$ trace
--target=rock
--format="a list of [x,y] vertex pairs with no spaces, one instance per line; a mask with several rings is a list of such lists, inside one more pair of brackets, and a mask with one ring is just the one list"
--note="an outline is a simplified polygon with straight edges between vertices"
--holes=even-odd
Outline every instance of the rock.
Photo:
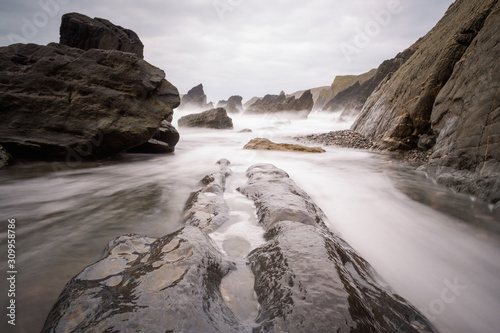
[[201,113],[193,114],[181,117],[178,121],[178,125],[182,127],[203,127],[217,129],[232,129],[233,127],[232,119],[228,116],[226,110],[223,108],[216,108]]
[[294,113],[301,117],[307,118],[313,107],[314,103],[312,94],[310,90],[306,90],[298,100],[294,95],[287,98],[283,91],[280,95],[267,95],[263,98],[258,100],[246,109],[245,113],[252,114],[272,113],[289,111]]
[[422,151],[426,151],[430,149],[434,146],[436,142],[436,138],[434,135],[424,134],[419,137],[417,147]]
[[368,72],[364,73],[360,75],[344,75],[336,76],[332,84],[319,92],[315,100],[314,109],[318,110],[322,110],[328,102],[332,100],[338,93],[345,90],[358,82],[360,84],[362,84],[373,77],[375,75],[376,69],[373,69]]
[[324,145],[334,145],[343,147],[347,148],[366,149],[373,149],[374,147],[373,143],[360,134],[354,131],[350,130],[342,130],[338,131],[334,131],[326,133],[318,134],[314,134],[294,137],[294,139],[307,142],[318,143]]
[[254,287],[261,305],[253,332],[434,332],[433,328],[423,315],[406,301],[381,285],[380,280],[368,263],[361,258],[353,249],[338,236],[329,231],[325,224],[326,218],[319,207],[314,204],[308,195],[295,184],[284,171],[269,164],[257,164],[247,170],[248,184],[238,189],[255,203],[259,222],[266,230],[267,243],[251,252],[248,258],[256,279]]
[[139,58],[143,59],[143,50],[144,46],[135,32],[131,30],[115,25],[106,19],[98,18],[93,19],[85,15],[77,13],[67,13],[62,16],[62,21],[60,29],[60,44],[85,50],[94,49],[119,50],[125,52],[131,52],[136,54]]
[[182,96],[181,104],[178,109],[181,110],[205,110],[214,108],[212,103],[207,104],[207,97],[204,92],[202,84],[197,85],[199,86],[194,87],[190,90],[189,90],[187,94]]
[[103,158],[148,141],[158,129],[162,120],[171,117],[173,110],[180,103],[177,89],[165,79],[165,73],[141,59],[135,54],[112,50],[91,49],[87,51],[52,43],[46,46],[31,44],[17,44],[0,48],[0,142],[14,158],[65,159],[69,162],[92,158]]
[[500,28],[500,3],[493,0],[482,1],[458,0],[451,6],[441,21],[422,39],[418,51],[389,79],[370,97],[352,128],[371,139],[380,147],[391,150],[417,148],[418,138],[427,135],[435,136],[436,140],[427,170],[429,175],[440,183],[451,187],[458,191],[469,193],[487,202],[495,203],[500,200],[500,122],[497,92],[500,82],[500,65],[495,61],[500,55],[500,37],[497,32]]
[[395,72],[414,54],[420,45],[420,40],[411,46],[411,47],[400,53],[394,58],[383,62],[378,68],[372,77],[363,82],[358,81],[344,90],[338,92],[336,96],[326,103],[322,111],[332,111],[330,112],[342,111],[340,118],[342,120],[347,120],[358,116],[363,106],[369,97],[377,88],[380,84]]
[[0,169],[1,169],[11,164],[12,162],[12,157],[0,144]]
[[242,99],[244,99],[240,96],[232,96],[226,101],[222,100],[218,102],[217,107],[218,108],[220,107],[225,108],[228,113],[241,113],[243,110]]
[[309,147],[295,144],[279,143],[275,143],[265,138],[254,138],[244,146],[244,149],[251,150],[266,150],[289,151],[299,152],[314,153],[323,153],[326,151],[319,147]]
[[229,207],[224,198],[224,194],[226,182],[226,178],[231,175],[232,171],[229,167],[230,163],[227,159],[220,159],[217,163],[220,167],[220,171],[206,176],[200,182],[204,187],[194,192],[192,192],[185,205],[183,219],[183,224],[197,227],[207,232],[213,231],[229,220]]
[[133,153],[159,154],[170,153],[174,152],[175,146],[178,142],[180,138],[179,132],[175,128],[172,124],[164,120],[161,124],[159,129],[155,133],[152,138],[145,143],[127,150],[128,152]]
[[243,129],[239,131],[237,132],[239,133],[250,133],[254,132],[250,129],[246,128],[247,129]]
[[102,259],[85,269],[68,283],[48,316],[42,332],[179,332],[231,332],[248,331],[227,306],[222,297],[219,287],[222,279],[234,265],[222,257],[217,247],[208,235],[198,228],[187,226],[172,234],[156,239],[135,235],[122,236],[110,242]]

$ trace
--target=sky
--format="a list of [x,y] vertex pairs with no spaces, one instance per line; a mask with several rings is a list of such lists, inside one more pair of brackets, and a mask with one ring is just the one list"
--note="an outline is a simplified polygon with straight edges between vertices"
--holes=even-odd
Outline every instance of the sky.
[[268,0],[121,0],[0,0],[0,47],[17,42],[43,44],[59,41],[59,28],[62,15],[69,12],[77,12],[93,17],[105,18],[116,24],[135,31],[143,43],[145,60],[165,71],[168,79],[183,94],[202,82],[209,101],[216,101],[240,94],[245,101],[253,97],[279,93],[282,89],[287,93],[323,86],[330,86],[336,75],[361,74],[379,66],[382,61],[392,58],[426,34],[441,19],[453,0]]

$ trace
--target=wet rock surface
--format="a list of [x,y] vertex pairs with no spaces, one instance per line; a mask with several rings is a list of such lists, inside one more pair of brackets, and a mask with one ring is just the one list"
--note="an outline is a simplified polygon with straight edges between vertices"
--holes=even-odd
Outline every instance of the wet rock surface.
[[229,167],[230,163],[227,159],[222,159],[217,162],[220,168],[218,172],[205,176],[200,182],[203,187],[196,191],[191,193],[185,205],[183,219],[184,224],[198,227],[206,232],[213,231],[229,220],[229,207],[224,199],[224,194],[226,183],[226,179],[233,173]]
[[180,138],[180,134],[177,130],[171,123],[164,120],[161,124],[159,129],[155,133],[152,138],[145,143],[141,145],[132,148],[126,151],[133,153],[160,154],[169,153],[174,152],[175,146],[178,142]]
[[136,33],[131,30],[116,25],[105,19],[99,18],[91,18],[85,15],[77,13],[69,13],[63,15],[60,30],[60,44],[85,50],[96,49],[119,50],[125,52],[130,52],[135,53],[138,57],[142,59],[144,46]]
[[244,147],[244,149],[251,150],[267,150],[286,151],[290,151],[310,153],[323,153],[326,151],[319,147],[309,147],[301,145],[284,143],[275,143],[265,138],[254,138],[247,143]]
[[31,44],[17,44],[0,48],[0,142],[14,158],[47,159],[65,159],[71,151],[75,153],[82,159],[103,158],[148,141],[158,129],[162,121],[172,115],[173,109],[180,103],[177,89],[165,79],[165,73],[131,53],[112,50],[91,49],[87,51],[52,43],[46,46]]
[[217,129],[232,129],[233,127],[232,119],[228,116],[226,110],[223,108],[217,108],[195,114],[191,114],[181,117],[178,121],[178,125],[182,127],[203,127]]
[[255,202],[259,221],[267,231],[266,235],[267,243],[252,252],[248,257],[256,278],[255,289],[261,305],[254,332],[434,332],[433,328],[416,309],[403,299],[385,288],[368,263],[358,256],[356,252],[340,238],[329,231],[325,224],[326,217],[305,192],[298,188],[284,171],[269,164],[260,164],[250,167],[247,173],[249,182],[239,190]]
[[232,265],[223,258],[209,236],[198,228],[188,226],[159,240],[135,235],[121,236],[110,243],[103,259],[88,267],[68,283],[58,301],[49,315],[42,332],[238,332],[244,329],[230,309],[224,303],[219,287],[222,278],[228,271]]
[[[325,215],[309,196],[292,181],[286,172],[269,164],[254,165],[247,170],[248,183],[238,190],[255,203],[259,223],[266,231],[265,242],[246,256],[249,244],[244,239],[228,238],[223,245],[226,256],[208,234],[215,227],[212,217],[227,215],[228,208],[223,196],[226,180],[231,173],[228,160],[218,160],[219,171],[208,175],[201,182],[202,188],[189,198],[185,208],[186,226],[171,234],[157,239],[138,235],[124,235],[110,242],[101,260],[86,268],[68,283],[48,317],[42,332],[311,332],[434,332],[432,328],[417,310],[400,297],[386,289],[366,261],[359,257],[353,249],[327,227]],[[254,291],[261,307],[247,305],[248,299],[254,297]],[[204,199],[201,194],[210,194]]]

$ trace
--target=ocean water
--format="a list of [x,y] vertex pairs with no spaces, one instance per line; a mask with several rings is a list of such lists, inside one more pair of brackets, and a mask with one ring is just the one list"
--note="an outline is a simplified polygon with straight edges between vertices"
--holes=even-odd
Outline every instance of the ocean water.
[[[245,170],[255,163],[271,163],[286,171],[295,182],[307,192],[326,214],[329,228],[338,233],[370,263],[390,287],[418,308],[443,332],[497,332],[500,325],[500,245],[499,218],[492,215],[488,207],[465,195],[457,194],[434,183],[411,168],[402,166],[386,153],[341,148],[328,146],[325,154],[242,150],[243,146],[253,137],[265,137],[277,142],[295,142],[290,137],[294,135],[326,132],[348,128],[350,123],[336,122],[336,115],[328,113],[313,113],[306,119],[294,119],[285,115],[233,116],[234,130],[187,129],[180,128],[181,140],[172,155],[121,155],[105,161],[88,163],[71,163],[62,171],[49,163],[25,163],[0,171],[0,212],[4,227],[0,231],[0,271],[7,272],[6,227],[8,219],[16,219],[16,294],[17,316],[15,332],[39,332],[47,315],[66,283],[88,265],[99,259],[107,243],[117,236],[133,233],[159,238],[181,227],[180,218],[189,193],[199,188],[198,182],[207,174],[218,170],[216,161],[223,157],[231,161],[232,176],[228,177],[226,199],[232,210],[230,223],[210,235],[227,255],[240,259],[263,242],[263,230],[257,225],[251,203],[235,190],[246,182]],[[6,279],[0,283],[1,305],[5,310],[8,304]],[[3,315],[0,332],[14,332]],[[243,309],[240,315],[250,320],[256,313]],[[178,118],[189,112],[176,112],[174,126]],[[239,132],[248,128],[253,132]]]

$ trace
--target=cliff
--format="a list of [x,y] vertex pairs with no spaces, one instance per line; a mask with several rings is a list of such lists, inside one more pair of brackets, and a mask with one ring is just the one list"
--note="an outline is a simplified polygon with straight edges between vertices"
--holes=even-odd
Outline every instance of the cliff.
[[428,173],[439,182],[460,191],[469,193],[483,200],[495,203],[500,202],[500,109],[498,100],[500,83],[500,33],[500,5],[497,0],[457,0],[448,10],[445,15],[429,33],[422,38],[419,48],[405,64],[370,96],[352,128],[371,139],[381,148],[392,150],[417,148],[419,141],[435,142],[427,169]]

